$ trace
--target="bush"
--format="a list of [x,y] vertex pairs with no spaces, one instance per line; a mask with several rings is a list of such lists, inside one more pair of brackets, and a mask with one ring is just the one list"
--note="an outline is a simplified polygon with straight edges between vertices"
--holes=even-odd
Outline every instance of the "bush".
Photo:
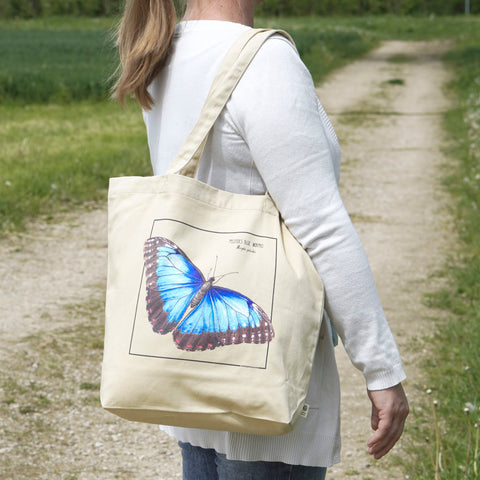
[[0,18],[30,18],[42,15],[75,15],[96,16],[111,15],[118,14],[121,10],[123,6],[123,0],[2,0],[0,7]]
[[[347,15],[370,14],[383,14],[387,13],[400,14],[429,14],[433,13],[442,15],[463,13],[465,7],[464,0],[319,0],[315,1],[307,0],[265,0],[260,5],[258,11],[260,15],[271,16],[309,15],[313,14],[320,15]],[[480,5],[476,2],[472,2],[471,9],[471,13],[480,13]]]

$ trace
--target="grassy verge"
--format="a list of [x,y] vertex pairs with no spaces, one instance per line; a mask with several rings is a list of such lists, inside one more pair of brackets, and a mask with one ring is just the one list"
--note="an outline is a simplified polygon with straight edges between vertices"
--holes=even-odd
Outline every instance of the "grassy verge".
[[480,477],[480,250],[480,28],[475,34],[463,37],[446,59],[456,75],[450,87],[458,99],[457,106],[445,116],[446,129],[455,141],[450,153],[452,159],[456,159],[451,172],[444,181],[455,201],[454,213],[460,242],[446,269],[450,287],[432,294],[428,300],[431,305],[449,312],[448,318],[439,321],[425,366],[429,381],[426,410],[416,413],[416,433],[418,444],[423,446],[416,454],[416,462],[412,462],[411,471],[418,480],[436,479],[476,479]]
[[2,140],[2,150],[0,154],[0,231],[6,232],[22,228],[28,220],[51,212],[68,209],[86,202],[105,200],[109,177],[121,175],[145,175],[150,173],[150,166],[145,131],[139,108],[132,103],[124,110],[109,102],[82,102],[71,105],[41,105],[21,106],[16,104],[0,106],[0,136]]

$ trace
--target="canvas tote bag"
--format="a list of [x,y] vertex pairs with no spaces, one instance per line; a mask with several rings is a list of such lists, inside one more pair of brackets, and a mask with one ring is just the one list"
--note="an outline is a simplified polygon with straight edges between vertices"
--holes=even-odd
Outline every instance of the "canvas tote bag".
[[129,420],[178,426],[269,435],[283,434],[290,431],[304,407],[323,311],[323,286],[310,258],[286,227],[269,195],[241,195],[219,190],[194,179],[208,134],[243,72],[261,45],[275,31],[251,29],[241,36],[230,49],[213,83],[198,122],[166,174],[161,176],[111,178],[108,208],[108,271],[105,340],[101,387],[101,402],[105,409]]

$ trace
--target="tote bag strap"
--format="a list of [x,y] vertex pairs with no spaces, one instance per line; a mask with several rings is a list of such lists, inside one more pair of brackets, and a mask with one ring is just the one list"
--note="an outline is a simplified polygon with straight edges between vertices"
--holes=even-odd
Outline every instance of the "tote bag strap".
[[213,82],[196,124],[168,169],[167,174],[179,174],[193,178],[197,171],[202,154],[210,132],[212,128],[246,69],[264,42],[272,35],[279,34],[283,35],[293,43],[292,39],[286,32],[279,30],[257,29],[250,29],[240,36],[234,43],[227,53]]

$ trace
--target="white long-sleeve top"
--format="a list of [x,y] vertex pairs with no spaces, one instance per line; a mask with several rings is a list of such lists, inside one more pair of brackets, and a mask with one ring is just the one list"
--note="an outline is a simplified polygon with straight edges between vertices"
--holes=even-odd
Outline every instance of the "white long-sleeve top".
[[[376,390],[394,386],[406,378],[398,351],[385,317],[363,248],[345,209],[338,190],[340,151],[334,130],[318,100],[312,78],[293,45],[281,36],[273,36],[263,45],[240,81],[214,127],[204,152],[197,176],[202,181],[220,189],[242,194],[263,194],[268,189],[286,224],[309,254],[324,283],[328,316],[341,338],[353,364],[364,373],[368,389]],[[191,21],[178,24],[169,61],[149,88],[155,103],[153,109],[144,113],[154,174],[164,174],[198,118],[214,77],[225,54],[236,38],[249,27],[234,23],[218,21]],[[263,460],[315,466],[330,466],[340,460],[339,381],[329,323],[325,321],[318,345],[307,402],[310,407],[308,418],[300,419],[291,433],[278,437],[272,437],[172,427],[162,427],[180,441],[215,450],[234,460]]]

